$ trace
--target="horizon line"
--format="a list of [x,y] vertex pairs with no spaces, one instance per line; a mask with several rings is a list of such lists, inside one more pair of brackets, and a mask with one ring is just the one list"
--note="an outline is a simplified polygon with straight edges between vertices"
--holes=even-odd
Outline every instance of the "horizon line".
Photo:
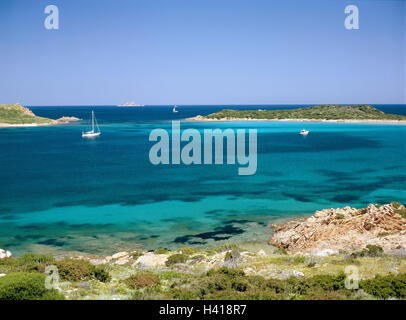
[[32,107],[90,107],[88,106],[97,107],[110,107],[133,108],[151,107],[158,106],[172,106],[174,105],[187,107],[190,106],[243,106],[289,106],[306,105],[310,106],[319,105],[406,105],[406,101],[405,103],[288,103],[290,104],[284,103],[279,104],[275,103],[246,104],[242,103],[238,104],[232,103],[234,104],[148,104],[137,106],[121,106],[114,104],[65,104],[57,105],[53,104],[47,105],[36,105],[16,103],[11,104],[19,104],[23,106]]

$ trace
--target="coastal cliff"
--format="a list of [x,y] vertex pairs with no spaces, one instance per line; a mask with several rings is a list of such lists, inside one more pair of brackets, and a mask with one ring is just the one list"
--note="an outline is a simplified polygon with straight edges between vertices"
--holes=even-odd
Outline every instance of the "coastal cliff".
[[406,210],[404,206],[398,203],[394,202],[393,203],[380,206],[371,204],[367,208],[359,209],[347,207],[340,209],[326,209],[315,212],[311,217],[303,219],[294,219],[282,225],[272,225],[275,233],[269,241],[269,244],[286,249],[289,253],[326,254],[337,253],[344,250],[349,251],[360,250],[364,248],[368,245],[374,245],[382,247],[385,252],[390,253],[402,249],[406,249]]

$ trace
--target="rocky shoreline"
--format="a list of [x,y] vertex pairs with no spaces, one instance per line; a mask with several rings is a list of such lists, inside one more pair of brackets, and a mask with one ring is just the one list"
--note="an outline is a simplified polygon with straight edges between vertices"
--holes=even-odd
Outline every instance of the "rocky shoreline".
[[348,207],[340,209],[326,209],[315,212],[311,217],[303,219],[294,219],[282,225],[271,225],[274,229],[274,234],[269,241],[269,244],[286,249],[289,253],[314,254],[333,254],[342,251],[350,251],[361,250],[368,245],[374,245],[382,247],[385,252],[389,254],[402,250],[406,251],[406,210],[404,206],[398,203],[392,202],[393,203],[380,206],[371,204],[366,208],[360,209]]
[[[265,243],[262,249],[250,249],[234,244],[208,249],[185,247],[172,251],[163,248],[153,251],[124,251],[108,256],[92,256],[82,255],[56,256],[28,253],[15,258],[10,251],[0,249],[0,300],[60,299],[75,300],[126,300],[130,299],[177,300],[181,299],[206,300],[230,299],[235,300],[259,299],[263,300],[344,299],[406,299],[406,209],[402,204],[393,203],[381,206],[371,205],[363,209],[346,207],[342,209],[328,209],[317,211],[309,218],[292,220],[282,225],[273,225],[275,233],[269,242],[272,246]],[[359,275],[359,290],[345,287],[345,279],[348,266],[356,267]],[[58,270],[58,280],[54,289],[47,291],[44,287],[47,267]],[[35,291],[29,286],[35,282]]]

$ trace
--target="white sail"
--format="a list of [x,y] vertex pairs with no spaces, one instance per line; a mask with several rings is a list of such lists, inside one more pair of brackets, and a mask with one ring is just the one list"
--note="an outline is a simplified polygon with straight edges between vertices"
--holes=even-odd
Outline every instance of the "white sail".
[[[101,133],[101,132],[98,125],[97,121],[94,114],[94,112],[92,109],[92,119],[91,121],[92,125],[92,129],[89,131],[82,132],[82,137],[87,138],[95,137],[100,135]],[[97,131],[95,131],[95,130],[95,125],[96,123]]]

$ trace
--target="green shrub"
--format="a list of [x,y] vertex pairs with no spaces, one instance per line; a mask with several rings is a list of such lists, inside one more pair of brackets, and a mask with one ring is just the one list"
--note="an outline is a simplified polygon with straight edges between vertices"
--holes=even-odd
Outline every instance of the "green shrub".
[[392,202],[391,204],[393,208],[394,212],[395,213],[399,214],[404,218],[406,218],[406,208],[399,208],[403,205],[401,203],[397,202]]
[[324,291],[334,291],[346,289],[344,283],[346,277],[344,273],[341,273],[335,276],[331,275],[317,275],[310,278],[304,279],[298,279],[293,277],[288,279],[288,283],[292,292],[300,295],[304,295],[308,294],[318,288]]
[[199,298],[198,294],[197,294],[193,291],[185,289],[170,289],[170,296],[172,299],[179,300],[196,300]]
[[105,282],[104,283],[111,281],[111,277],[108,271],[102,266],[93,266],[92,264],[92,274],[94,278],[101,282]]
[[391,297],[403,299],[406,298],[406,273],[401,274],[384,276],[376,276],[375,278],[366,280],[361,280],[359,284],[360,288],[369,294],[380,298],[387,299]]
[[103,266],[93,266],[89,261],[85,260],[77,259],[66,258],[62,260],[55,263],[58,268],[59,274],[63,280],[72,281],[82,281],[87,280],[96,279],[102,282],[108,282],[111,278],[109,274]]
[[402,204],[398,202],[394,201],[392,202],[391,203],[391,204],[393,208],[394,209],[398,209]]
[[7,273],[14,272],[18,272],[20,271],[18,263],[18,260],[14,258],[7,258],[3,259],[0,259],[0,273]]
[[0,300],[63,300],[64,296],[54,289],[49,290],[45,288],[45,275],[37,273],[26,273],[22,272],[20,273],[12,273],[8,274],[0,279]]
[[71,281],[79,281],[88,280],[92,278],[92,266],[90,262],[86,260],[81,260],[66,258],[62,260],[55,263],[58,269],[60,277],[64,280]]
[[232,289],[237,290],[235,291],[243,292],[247,291],[247,289],[249,285],[246,279],[236,279],[232,281],[231,285]]
[[285,248],[276,248],[273,253],[275,254],[282,255],[287,255],[288,253]]
[[193,264],[204,260],[205,258],[205,256],[203,255],[197,255],[190,257],[190,259],[192,264]]
[[345,216],[342,214],[338,213],[335,215],[335,219],[340,219],[338,220],[345,219]]
[[180,263],[185,263],[187,260],[187,255],[183,254],[175,254],[170,256],[169,256],[165,263],[167,267],[168,266],[169,266]]
[[157,276],[150,274],[146,273],[143,273],[139,274],[133,275],[126,279],[124,281],[127,286],[132,289],[137,289],[156,286],[160,284],[160,280]]
[[378,257],[382,256],[384,252],[382,247],[377,245],[370,245],[372,244],[368,245],[361,251],[356,251],[351,254],[351,257],[355,258],[362,257]]
[[366,247],[368,251],[368,255],[371,257],[375,257],[382,256],[384,252],[383,248],[381,246],[369,244]]
[[207,276],[211,276],[217,274],[228,275],[226,276],[232,277],[243,276],[245,275],[244,271],[236,269],[231,269],[226,267],[222,267],[218,269],[213,269],[209,270],[206,274]]
[[170,252],[166,249],[164,248],[160,248],[154,251],[155,254],[165,254]]
[[53,256],[46,255],[42,254],[38,254],[26,253],[24,254],[18,258],[19,264],[23,265],[26,264],[33,263],[50,264],[54,263],[55,260]]
[[182,252],[182,254],[188,255],[192,255],[197,253],[199,251],[195,248],[189,247],[182,247],[178,250]]
[[239,250],[241,249],[237,246],[239,245],[233,244],[227,244],[222,246],[221,246],[217,248],[214,248],[214,251],[218,253],[221,253],[227,251],[233,250],[234,249]]
[[43,273],[47,265],[53,264],[55,260],[52,256],[40,254],[27,253],[17,258],[9,258],[0,260],[0,273],[21,272],[38,272]]

